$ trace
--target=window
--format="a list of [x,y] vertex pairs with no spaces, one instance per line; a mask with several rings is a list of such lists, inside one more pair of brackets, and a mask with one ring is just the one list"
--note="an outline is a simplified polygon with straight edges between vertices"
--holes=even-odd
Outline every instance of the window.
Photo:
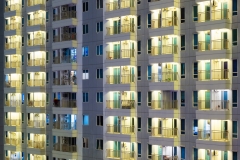
[[103,69],[97,69],[97,73],[96,78],[98,79],[102,79],[103,77]]
[[103,30],[103,22],[97,22],[97,27],[96,25],[97,30],[96,28],[97,32],[102,32]]
[[237,101],[238,97],[237,99],[238,95],[238,94],[237,90],[232,90],[232,106],[233,108],[237,107]]
[[87,34],[88,32],[88,24],[84,24],[83,27],[83,34]]
[[194,119],[193,124],[193,135],[198,135],[198,120],[196,119]]
[[82,56],[85,57],[89,55],[89,51],[87,45],[86,47],[82,47]]
[[103,140],[101,139],[97,139],[97,144],[96,149],[99,150],[103,150]]
[[141,66],[137,66],[137,80],[141,80]]
[[83,80],[89,79],[89,75],[88,70],[83,70],[83,77],[82,75]]
[[193,67],[193,78],[198,78],[198,62],[194,62]]
[[49,53],[50,52],[46,51],[46,63],[50,62],[49,61]]
[[137,96],[138,100],[137,105],[140,106],[141,106],[141,92],[137,92]]
[[238,70],[237,59],[234,59],[232,62],[233,67],[232,65],[232,67],[233,71],[232,76],[235,77],[237,76]]
[[83,115],[83,125],[86,125],[84,126],[89,125],[89,116],[87,115]]
[[237,29],[232,29],[232,45],[235,46],[237,45],[237,38],[238,36]]
[[98,45],[96,49],[97,49],[96,53],[98,54],[96,55],[103,55],[103,45]]
[[185,35],[181,35],[181,50],[185,50]]
[[24,55],[20,56],[22,57],[22,65],[24,65]]
[[137,54],[141,54],[141,41],[137,41]]
[[148,144],[148,159],[152,159],[152,145]]
[[181,107],[184,107],[185,105],[185,91],[181,91]]
[[49,14],[47,10],[46,12],[46,22],[50,21],[49,20]]
[[181,63],[181,78],[185,78],[185,63]]
[[233,121],[233,126],[232,137],[234,138],[238,138],[238,125],[237,121]]
[[83,12],[84,12],[88,11],[88,2],[83,2]]
[[88,148],[88,138],[83,138],[83,148]]
[[24,46],[24,37],[22,37],[22,46]]
[[233,160],[238,160],[237,152],[233,152]]
[[103,116],[97,116],[97,126],[103,126]]
[[97,92],[97,97],[96,98],[98,103],[102,103],[103,101],[103,92]]
[[193,154],[194,152],[193,159],[194,160],[198,160],[198,149],[197,148],[193,148]]
[[103,7],[103,0],[97,0],[97,9],[102,9]]
[[238,0],[233,0],[232,3],[232,8],[233,12],[232,15],[237,15],[237,6],[238,8],[237,3]]
[[50,41],[49,40],[49,32],[47,30],[46,35],[46,42]]
[[83,102],[88,102],[88,93],[87,92],[83,92]]
[[141,29],[141,16],[139,14],[137,17],[137,29]]
[[24,143],[24,133],[22,131],[22,143]]
[[181,8],[181,23],[185,23],[185,8]]
[[196,32],[193,36],[193,47],[194,49],[198,49],[198,34]]
[[193,91],[193,107],[197,107],[198,105],[198,91]]
[[24,17],[22,17],[22,27],[24,27]]
[[147,70],[148,68],[147,73],[147,80],[151,80],[152,78],[152,74],[151,76],[152,72],[152,66],[150,65],[148,65],[148,66]]
[[148,101],[147,105],[150,106],[151,106],[152,96],[152,92],[148,92],[148,94],[147,101]]
[[137,143],[138,145],[138,149],[137,147],[138,151],[138,157],[141,157],[142,150],[141,152],[142,148],[141,150],[141,143]]
[[181,134],[185,134],[185,119],[181,119]]
[[147,24],[148,28],[151,28],[151,13],[148,14],[148,19]]
[[193,6],[193,21],[198,21],[198,6]]
[[148,49],[147,48],[148,52],[146,53],[151,54],[152,43],[152,39],[148,39],[148,45],[147,43],[148,47],[147,45]]
[[185,147],[181,147],[181,159],[184,160],[185,160],[186,156],[185,155]]
[[152,128],[152,118],[148,118],[148,132],[151,132]]
[[137,125],[138,129],[137,127],[138,131],[141,131],[141,117],[138,117]]

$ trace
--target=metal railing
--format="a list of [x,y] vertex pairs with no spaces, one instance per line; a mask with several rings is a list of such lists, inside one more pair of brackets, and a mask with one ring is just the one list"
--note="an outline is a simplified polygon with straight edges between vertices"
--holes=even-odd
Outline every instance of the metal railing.
[[198,110],[207,110],[220,111],[224,111],[229,110],[229,100],[198,100]]
[[21,64],[21,62],[19,61],[11,61],[9,62],[5,62],[5,68],[20,68]]
[[156,73],[152,73],[152,82],[171,82],[178,81],[178,72],[173,72],[169,71],[171,72],[163,72],[160,74]]
[[16,11],[14,10],[18,11],[22,8],[21,4],[17,3],[13,4],[10,5],[6,6],[5,7],[5,12],[14,11]]
[[21,29],[21,24],[19,22],[15,22],[11,24],[6,24],[5,27],[6,32],[7,31],[14,30]]
[[131,109],[135,108],[135,100],[106,100],[106,108],[111,109]]
[[68,152],[77,152],[77,146],[75,145],[65,144],[61,144],[58,143],[54,144],[53,150],[57,151]]
[[73,11],[61,12],[61,19],[64,20],[65,19],[76,18],[76,11],[75,11],[71,10]]
[[36,38],[32,39],[29,39],[28,42],[28,46],[32,46],[45,45],[46,41],[45,38]]
[[9,81],[5,81],[5,87],[10,87],[8,88],[15,87],[20,87],[21,85],[21,81],[19,80],[11,80]]
[[135,75],[133,74],[124,74],[120,75],[107,75],[106,78],[106,83],[109,84],[125,84],[134,83],[135,81]]
[[68,79],[62,79],[60,84],[60,79],[58,78],[54,78],[53,80],[53,84],[56,85],[77,85],[77,77],[75,76],[76,77],[71,77]]
[[120,9],[134,7],[135,5],[135,4],[134,0],[122,0],[118,2],[119,1],[117,1],[106,3],[106,11],[112,11]]
[[134,33],[135,31],[135,24],[131,24],[131,23],[129,24],[123,24],[120,26],[121,25],[117,26],[114,26],[106,27],[107,31],[107,35],[112,35],[124,33],[130,33],[130,32]]
[[28,147],[30,148],[43,149],[45,148],[45,141],[40,141],[28,140]]
[[109,59],[117,59],[126,58],[130,58],[135,57],[135,50],[133,49],[122,49],[120,50],[106,51],[107,55],[106,58]]
[[62,56],[61,59],[61,63],[77,63],[77,59],[75,59],[70,56]]
[[21,48],[21,43],[19,42],[8,42],[10,43],[5,43],[5,48],[6,50],[11,49],[17,49]]
[[212,40],[212,50],[216,50],[229,49],[229,40],[227,39],[218,39],[216,40]]
[[46,21],[46,19],[42,17],[38,17],[40,18],[36,18],[28,20],[28,26],[42,25],[45,25]]
[[57,121],[55,122],[53,122],[53,127],[54,129],[69,130],[76,130],[76,122],[65,122],[61,121],[63,122]]
[[178,46],[176,45],[170,44],[170,45],[154,46],[151,47],[151,55],[155,56],[154,55],[169,54],[177,54],[178,52]]
[[5,102],[5,106],[14,107],[20,107],[22,104],[21,100],[6,100]]
[[152,100],[151,108],[154,109],[170,110],[177,110],[178,108],[178,100]]
[[163,127],[161,128],[157,127],[153,127],[152,130],[152,136],[159,137],[157,136],[161,137],[174,138],[178,137],[178,129],[176,128],[167,128]]
[[161,20],[159,19],[152,19],[151,22],[151,27],[152,29],[161,28]]
[[32,79],[28,80],[28,81],[27,85],[32,87],[37,86],[45,86],[45,79]]
[[210,21],[210,16],[211,18],[210,11],[205,11],[207,12],[199,12],[198,15],[198,22],[203,22]]
[[55,99],[53,103],[54,107],[69,108],[76,108],[77,107],[77,103],[76,100],[59,100]]
[[28,66],[45,66],[45,62],[46,62],[45,58],[37,58],[33,59],[29,59],[28,62]]
[[178,18],[176,17],[165,17],[167,18],[162,18],[162,26],[160,27],[164,27],[177,26],[178,24]]
[[28,0],[28,6],[32,6],[41,4],[45,4],[46,1],[44,0]]
[[120,158],[121,156],[121,152],[122,151],[118,150],[107,149],[106,152],[106,157],[113,158]]
[[211,13],[211,20],[218,20],[229,19],[229,9],[219,9],[217,10],[212,10]]
[[61,40],[64,41],[76,40],[77,38],[77,34],[75,33],[63,33],[61,36]]
[[46,124],[45,120],[28,120],[28,127],[41,128],[45,128]]
[[212,80],[225,80],[229,79],[229,70],[227,69],[218,69],[214,70],[199,70],[198,73],[198,79],[199,81]]
[[133,134],[135,131],[135,126],[125,125],[114,125],[108,124],[107,127],[107,133],[116,133],[129,134]]
[[43,100],[29,100],[27,104],[28,107],[45,107],[46,106],[46,102]]
[[210,42],[203,41],[199,41],[198,44],[198,49],[199,51],[203,51],[210,50],[211,46]]
[[203,140],[221,141],[228,141],[229,139],[229,131],[225,131],[213,130],[212,131],[208,130],[198,130],[198,139]]
[[5,124],[8,126],[20,126],[21,124],[21,120],[19,119],[5,119]]
[[16,146],[20,145],[21,139],[14,138],[10,138],[6,137],[5,140],[5,144]]

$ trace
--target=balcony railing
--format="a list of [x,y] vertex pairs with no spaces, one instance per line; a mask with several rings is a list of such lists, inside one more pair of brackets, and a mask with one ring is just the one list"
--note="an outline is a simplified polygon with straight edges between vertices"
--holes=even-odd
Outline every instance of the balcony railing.
[[178,100],[152,100],[151,108],[154,109],[169,110],[177,110],[178,108]]
[[135,75],[133,74],[124,74],[120,75],[107,75],[106,78],[106,83],[109,84],[125,84],[134,83],[135,81]]
[[36,18],[28,20],[28,26],[42,25],[45,25],[46,21],[46,19],[42,17],[38,18]]
[[156,55],[160,55],[164,54],[162,55],[169,54],[177,54],[178,52],[178,47],[177,45],[169,44],[171,45],[156,46],[152,46],[151,49],[151,55],[155,56]]
[[217,9],[219,10],[215,10],[211,11],[211,20],[218,20],[229,19],[229,9]]
[[43,149],[45,148],[45,141],[40,141],[28,140],[28,147],[30,148]]
[[53,16],[53,21],[64,20],[65,19],[76,18],[76,13],[78,12],[71,10],[73,11],[65,11],[61,12],[61,16],[60,18],[60,14],[54,15]]
[[129,134],[133,134],[135,131],[135,126],[125,125],[113,125],[109,124],[108,126],[107,124],[107,132],[110,133],[116,133]]
[[45,79],[30,79],[32,80],[28,80],[28,86],[32,87],[39,86],[45,86]]
[[21,122],[21,120],[19,119],[6,119],[5,122],[6,125],[9,126],[20,126]]
[[214,131],[206,130],[198,130],[198,139],[203,140],[221,141],[228,141],[229,139],[229,131],[225,131],[213,130]]
[[32,6],[41,4],[45,4],[46,1],[44,0],[28,0],[28,6]]
[[178,137],[178,129],[176,128],[167,128],[163,127],[161,128],[157,127],[153,127],[152,130],[152,136],[157,137],[163,137],[170,138],[174,138]]
[[5,48],[6,50],[11,49],[17,49],[21,48],[21,43],[19,42],[11,42],[9,43],[5,43]]
[[57,99],[54,99],[54,104],[53,102],[54,107],[69,108],[76,108],[77,107],[77,103],[76,100],[61,100],[61,101]]
[[5,27],[6,32],[7,31],[14,30],[21,29],[21,24],[17,22],[15,22],[11,24],[6,24]]
[[135,108],[135,100],[107,100],[106,103],[106,108],[111,109],[131,109]]
[[57,151],[68,152],[72,153],[73,152],[77,152],[77,146],[75,145],[65,144],[61,144],[58,143],[54,144],[53,150]]
[[215,70],[211,70],[213,71],[207,70],[199,70],[198,73],[198,80],[201,81],[216,80],[225,80],[229,79],[229,70],[227,69],[217,69]]
[[203,41],[199,41],[198,44],[198,49],[199,51],[203,51],[210,50],[211,46],[210,42]]
[[53,129],[69,130],[76,130],[76,122],[67,122],[61,121],[63,122],[57,121],[53,123]]
[[123,50],[118,50],[108,51],[106,52],[107,54],[106,58],[109,59],[115,59],[130,58],[135,57],[135,50],[133,49],[121,49]]
[[18,61],[13,62],[15,61],[11,61],[9,62],[5,62],[5,68],[20,68],[21,64],[21,63],[22,62]]
[[5,106],[14,107],[20,107],[22,104],[21,100],[6,100],[5,102]]
[[133,24],[123,24],[123,25],[107,27],[106,30],[107,28],[107,35],[112,35],[124,33],[131,33],[129,32],[134,33],[135,31],[135,25]]
[[212,50],[218,50],[229,49],[229,40],[227,39],[218,39],[216,40],[212,40]]
[[5,144],[16,146],[18,146],[20,144],[21,140],[22,139],[14,138],[10,138],[6,137],[5,140]]
[[207,12],[199,12],[198,15],[198,22],[203,22],[210,21],[210,16],[211,18],[210,11],[205,11]]
[[167,18],[162,18],[162,26],[160,27],[166,27],[177,26],[178,24],[178,18],[176,17],[165,17]]
[[62,56],[61,59],[61,63],[77,63],[77,59],[75,58],[70,57],[72,56]]
[[[178,157],[178,156],[165,155],[153,154],[152,155],[148,155],[148,158],[152,160],[179,160]],[[186,159],[182,159],[180,160],[184,160]],[[200,160],[202,159],[197,159]]]
[[45,128],[46,124],[45,120],[28,120],[28,127],[41,128]]
[[198,100],[198,110],[207,110],[220,111],[224,111],[229,110],[229,100]]
[[134,0],[122,0],[118,2],[119,1],[117,1],[106,3],[106,11],[112,11],[120,9],[134,7],[135,5],[135,4]]
[[22,8],[21,4],[17,3],[13,4],[10,5],[6,6],[5,7],[5,12],[14,11],[16,11],[14,10],[18,11]]
[[10,88],[15,87],[20,87],[21,85],[21,81],[19,80],[9,80],[11,81],[6,81],[5,84],[5,86]]
[[134,159],[135,157],[135,152],[131,151],[123,151],[117,150],[107,149],[106,152],[106,157],[109,158],[116,158],[120,159],[118,158],[125,159]]
[[162,72],[161,74],[155,73],[152,74],[152,82],[171,82],[178,81],[178,72]]
[[28,66],[45,66],[45,64],[46,60],[43,58],[37,58],[33,59],[29,59],[28,62]]
[[28,46],[32,46],[45,45],[46,41],[45,38],[36,38],[32,39],[29,39],[28,42]]
[[59,42],[66,41],[77,40],[77,34],[75,33],[64,33],[62,34],[61,35],[61,39],[60,41],[60,36],[55,36],[54,38],[54,42]]
[[151,22],[151,27],[152,29],[161,28],[161,20],[159,19],[152,19]]
[[45,107],[46,106],[46,102],[43,100],[29,100],[27,106],[30,107]]
[[70,78],[72,79],[62,79],[61,83],[60,84],[60,79],[58,78],[54,78],[53,81],[54,85],[77,85],[77,77],[75,76],[73,77]]

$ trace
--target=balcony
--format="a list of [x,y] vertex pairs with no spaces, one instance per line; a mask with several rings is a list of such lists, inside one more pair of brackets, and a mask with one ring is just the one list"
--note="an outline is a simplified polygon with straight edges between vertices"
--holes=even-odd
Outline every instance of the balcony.
[[152,73],[152,82],[171,82],[178,81],[178,72],[163,72],[160,74],[156,73]]
[[32,80],[28,80],[28,84],[26,84],[30,87],[40,87],[45,86],[45,79],[30,79]]
[[60,79],[58,78],[54,78],[53,81],[54,85],[60,86],[65,85],[77,85],[77,78],[76,75],[73,79],[73,77],[70,79],[65,79],[61,80],[61,84],[60,81]]
[[61,33],[61,38],[60,40],[60,36],[55,36],[54,38],[54,42],[59,42],[68,41],[77,40],[77,34],[75,33],[63,33],[62,35]]
[[121,0],[119,3],[118,1],[106,3],[106,9],[107,13],[108,11],[112,11],[126,8],[134,7],[135,5],[135,4],[134,0]]
[[135,130],[135,126],[125,125],[116,125],[108,124],[107,127],[107,133],[114,134],[134,134]]
[[135,100],[107,100],[106,103],[106,108],[109,109],[134,109],[135,107]]
[[117,150],[107,149],[106,152],[106,156],[107,158],[120,159],[134,159],[135,157],[135,152],[131,151],[123,151]]
[[46,127],[46,123],[45,120],[28,120],[28,122],[27,126],[33,128],[45,128]]
[[33,59],[29,59],[28,62],[28,66],[45,66],[45,64],[46,60],[43,58],[37,58]]
[[55,121],[57,122],[53,122],[53,129],[68,130],[76,130],[77,129],[76,122],[69,122],[59,121]]
[[106,51],[107,57],[106,55],[106,59],[110,60],[114,59],[118,59],[131,58],[135,57],[135,50],[133,49],[122,49],[120,50]]
[[21,28],[21,24],[17,22],[16,22],[12,24],[6,24],[5,27],[5,31],[16,30],[22,29]]
[[5,50],[14,49],[20,49],[21,47],[21,43],[19,42],[12,42],[8,43],[5,43]]
[[45,45],[46,41],[45,38],[36,38],[32,39],[29,39],[28,42],[28,46],[34,46]]
[[19,119],[6,119],[5,121],[5,125],[10,126],[20,126],[21,124],[21,120]]
[[5,68],[20,68],[21,64],[22,65],[20,61],[11,61],[9,62],[5,62]]
[[107,31],[107,36],[119,34],[128,33],[134,33],[135,31],[135,25],[133,24],[123,24],[125,25],[117,26],[106,27]]
[[177,110],[178,108],[178,100],[152,100],[151,109],[158,110],[158,109],[163,110]]
[[215,130],[212,131],[208,130],[198,130],[198,139],[200,140],[215,141],[229,141],[229,131],[225,131]]
[[125,84],[134,83],[135,81],[135,75],[133,74],[124,74],[120,75],[107,75],[106,78],[106,83],[109,84]]
[[67,152],[74,153],[72,152],[77,152],[77,146],[75,145],[65,144],[61,144],[58,143],[54,144],[53,150],[56,151]]
[[46,102],[43,100],[29,100],[27,106],[30,107],[45,107],[46,106]]
[[176,128],[165,128],[153,127],[151,133],[151,134],[153,137],[157,137],[172,138],[177,138],[179,136],[178,133],[178,129]]
[[6,100],[5,102],[5,106],[12,107],[20,107],[22,104],[21,100]]
[[229,100],[198,100],[198,110],[204,110],[209,111],[207,110],[218,111],[224,111],[229,110]]
[[209,11],[203,12],[199,12],[198,15],[198,22],[216,21],[218,20],[229,19],[229,10],[227,9],[219,9],[217,10],[212,10],[211,12]]
[[219,80],[228,80],[229,78],[229,70],[227,69],[218,69],[214,70],[199,70],[198,73],[198,81],[205,81],[216,80],[214,81]]
[[42,149],[44,149],[46,145],[45,142],[46,141],[40,141],[28,140],[28,148]]
[[77,63],[77,59],[75,58],[70,57],[72,56],[61,56],[61,60],[60,62],[60,57],[54,57],[53,63],[56,64],[71,63]]
[[67,11],[61,12],[61,16],[60,18],[60,14],[56,15],[53,15],[53,21],[65,20],[66,19],[76,18],[77,17],[76,14],[78,12],[71,10],[73,11]]
[[62,100],[54,99],[54,104],[53,102],[54,107],[67,108],[77,108],[77,104],[76,100]]
[[163,45],[162,47],[156,46],[152,46],[151,49],[151,55],[154,56],[160,55],[173,54],[177,54],[178,52],[178,46],[176,45],[171,44],[167,45]]
[[28,0],[28,5],[29,7],[32,6],[38,5],[43,4],[41,5],[45,4],[45,0]]
[[20,87],[22,83],[21,82],[20,80],[11,80],[9,81],[5,81],[5,87],[10,88],[15,88]]
[[12,5],[5,6],[5,12],[15,11],[19,11],[22,7],[20,3],[16,3],[14,4],[10,4]]
[[9,145],[16,146],[20,145],[21,139],[15,138],[10,138],[6,137],[5,140],[5,144]]
[[46,21],[46,19],[42,17],[38,18],[36,18],[28,20],[28,26],[32,26],[41,25],[45,25]]

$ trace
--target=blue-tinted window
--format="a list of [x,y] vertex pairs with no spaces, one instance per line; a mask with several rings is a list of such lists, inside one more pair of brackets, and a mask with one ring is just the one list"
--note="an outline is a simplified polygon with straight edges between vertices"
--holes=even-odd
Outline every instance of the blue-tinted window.
[[198,106],[198,91],[193,91],[193,106],[196,107]]
[[237,15],[237,6],[238,8],[237,3],[238,0],[233,0],[232,3],[232,11],[233,11],[232,15]]
[[232,137],[234,138],[238,138],[238,125],[237,121],[233,121],[233,130]]
[[89,116],[87,115],[83,115],[83,125],[89,125]]

